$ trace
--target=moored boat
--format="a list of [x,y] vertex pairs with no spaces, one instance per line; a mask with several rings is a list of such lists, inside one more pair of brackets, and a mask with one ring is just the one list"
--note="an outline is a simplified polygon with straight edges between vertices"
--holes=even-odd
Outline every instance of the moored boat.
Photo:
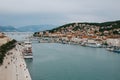
[[114,47],[110,46],[106,48],[106,50],[111,51],[115,50],[114,49]]
[[120,53],[120,49],[116,49],[114,50],[113,51],[113,52]]
[[86,43],[85,45],[88,47],[97,48],[101,48],[103,46],[101,44],[93,43]]
[[25,41],[24,43],[24,47],[23,52],[24,58],[33,58],[32,49],[32,43],[29,41]]
[[120,53],[120,47],[114,47],[113,52]]
[[107,50],[112,52],[119,53],[120,53],[120,48],[115,46],[111,46],[111,47],[106,48]]

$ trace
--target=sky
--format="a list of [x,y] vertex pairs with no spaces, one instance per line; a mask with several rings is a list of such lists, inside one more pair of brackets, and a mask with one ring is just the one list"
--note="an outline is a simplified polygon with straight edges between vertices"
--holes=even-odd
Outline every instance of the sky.
[[47,24],[58,25],[62,25],[67,23],[78,22],[104,22],[109,21],[120,20],[120,0],[0,0],[0,25],[9,25],[17,27],[21,26],[32,25]]

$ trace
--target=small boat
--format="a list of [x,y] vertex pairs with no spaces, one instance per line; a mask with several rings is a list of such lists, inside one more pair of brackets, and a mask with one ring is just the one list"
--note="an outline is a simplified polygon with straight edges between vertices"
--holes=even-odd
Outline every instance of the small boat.
[[88,47],[97,48],[101,48],[103,46],[101,44],[93,43],[86,43],[85,45]]
[[111,46],[111,47],[106,48],[107,50],[112,52],[119,53],[120,53],[120,48],[115,46]]
[[120,53],[120,49],[116,49],[114,50],[113,51],[113,52]]
[[113,49],[115,48],[109,47],[107,48],[106,49],[106,50],[111,51],[115,50]]
[[114,47],[113,52],[120,53],[120,48],[118,47]]
[[79,44],[82,46],[86,46],[87,42],[85,41],[84,41]]

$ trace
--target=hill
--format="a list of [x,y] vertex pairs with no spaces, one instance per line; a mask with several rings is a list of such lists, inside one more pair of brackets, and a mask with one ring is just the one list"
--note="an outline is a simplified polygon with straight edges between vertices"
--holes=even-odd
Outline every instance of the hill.
[[[60,26],[56,28],[50,29],[52,30],[47,30],[43,32],[44,34],[42,36],[47,36],[52,34],[55,35],[53,34],[60,35],[58,34],[66,36],[68,35],[69,37],[69,35],[79,37],[91,36],[95,36],[99,37],[97,36],[101,37],[99,36],[112,37],[120,37],[120,20],[116,21],[112,21],[100,23],[86,23],[88,22],[80,23],[71,23]],[[33,35],[38,36],[36,35],[41,36],[40,34],[41,33],[37,32]]]
[[0,26],[0,32],[11,32],[18,31],[15,27],[11,26]]
[[26,26],[19,27],[7,26],[0,26],[0,32],[16,32],[14,31],[19,32],[32,32],[41,31],[48,30],[52,29],[56,27],[55,25],[30,25]]
[[71,27],[72,32],[73,31],[82,30],[85,28],[96,27],[98,27],[100,32],[102,32],[106,30],[109,31],[115,29],[120,29],[120,20],[116,21],[114,21],[99,23],[86,23],[88,22],[82,23],[71,23],[60,26],[51,30],[48,31],[53,33],[54,32],[55,32],[63,30],[67,30],[66,29]]
[[41,31],[48,30],[52,29],[56,27],[55,25],[27,25],[29,26],[25,26],[17,28],[19,31],[26,32],[32,32]]

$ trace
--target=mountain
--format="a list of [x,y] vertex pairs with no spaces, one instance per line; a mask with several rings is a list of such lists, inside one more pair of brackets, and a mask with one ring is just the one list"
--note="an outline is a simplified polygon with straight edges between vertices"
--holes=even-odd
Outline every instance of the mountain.
[[29,25],[27,26],[18,27],[8,26],[0,26],[0,31],[3,32],[16,32],[14,31],[23,32],[32,32],[41,31],[48,30],[52,29],[56,27],[55,25]]
[[52,29],[56,27],[55,25],[27,25],[29,26],[25,26],[17,28],[17,30],[24,32],[27,32],[25,31],[30,32],[36,32],[41,31],[48,30]]
[[18,31],[15,27],[11,26],[0,26],[0,31],[3,32],[11,32]]

